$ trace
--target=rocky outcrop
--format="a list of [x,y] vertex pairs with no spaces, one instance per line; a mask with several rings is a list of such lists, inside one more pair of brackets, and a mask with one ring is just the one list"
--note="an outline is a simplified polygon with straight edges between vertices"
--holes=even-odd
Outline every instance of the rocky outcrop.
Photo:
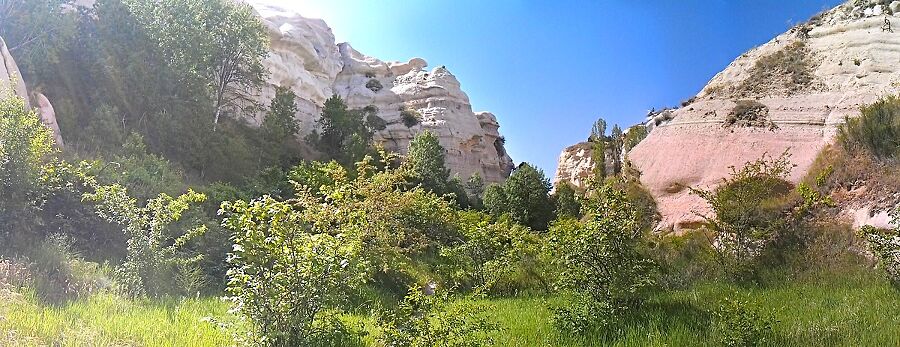
[[55,110],[47,97],[41,93],[35,93],[33,97],[35,108],[43,123],[52,130],[56,145],[60,147],[65,147],[59,126],[57,122]]
[[[301,125],[301,138],[313,131],[325,100],[334,94],[341,96],[352,109],[373,106],[378,109],[378,116],[386,121],[386,127],[374,136],[386,149],[404,153],[413,136],[425,130],[434,131],[447,152],[446,158],[449,169],[464,180],[478,172],[488,184],[506,179],[514,165],[505,150],[496,117],[488,112],[474,112],[467,95],[463,92],[456,77],[443,65],[427,70],[428,65],[423,59],[415,58],[407,62],[386,62],[360,53],[346,43],[336,44],[333,34],[324,21],[306,18],[278,7],[252,0],[248,0],[268,28],[271,41],[271,52],[264,62],[270,72],[266,85],[257,100],[266,106],[274,96],[276,86],[290,87],[296,95],[299,111],[296,116]],[[264,115],[260,114],[251,123],[260,124]]]
[[[884,1],[854,1],[836,7],[744,54],[715,76],[697,96],[680,108],[653,115],[648,123],[651,133],[628,154],[628,158],[641,173],[641,181],[656,199],[663,219],[660,227],[677,231],[701,221],[699,214],[709,213],[707,205],[685,187],[712,188],[729,174],[732,166],[739,167],[766,154],[776,156],[787,150],[796,166],[789,179],[796,182],[805,176],[822,148],[833,141],[838,126],[845,118],[858,115],[860,106],[872,103],[882,96],[900,93],[900,32],[894,32],[893,27],[900,31],[900,13],[894,14]],[[856,216],[882,216],[884,211],[869,211],[867,206],[857,206],[866,213],[851,213],[851,218],[861,223]],[[743,105],[759,103],[765,108],[753,107],[753,114],[745,114]]]
[[4,41],[0,37],[0,97],[6,94],[10,94],[18,96],[28,101],[28,96],[26,88],[20,72]]

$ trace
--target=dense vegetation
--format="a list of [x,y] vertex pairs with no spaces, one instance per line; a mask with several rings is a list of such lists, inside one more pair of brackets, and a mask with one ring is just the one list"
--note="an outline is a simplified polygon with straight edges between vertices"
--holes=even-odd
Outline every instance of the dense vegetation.
[[[523,162],[504,183],[486,186],[477,173],[464,181],[446,169],[445,151],[433,132],[420,131],[403,157],[372,145],[373,134],[385,125],[373,107],[352,110],[338,95],[326,100],[315,132],[298,142],[295,97],[289,89],[279,87],[270,105],[248,105],[244,94],[261,87],[265,32],[247,7],[223,0],[100,0],[94,10],[63,11],[59,1],[15,2],[0,18],[0,35],[8,37],[30,80],[56,100],[68,147],[62,152],[35,113],[5,90],[0,101],[0,345],[207,345],[314,346],[649,345],[892,345],[900,343],[898,277],[900,270],[899,231],[864,228],[856,233],[830,217],[831,207],[841,202],[840,187],[860,171],[834,162],[816,166],[815,177],[796,185],[788,181],[789,155],[761,158],[736,169],[714,190],[693,189],[714,211],[698,229],[679,236],[656,232],[656,204],[627,163],[627,153],[647,134],[642,127],[626,131],[598,120],[591,135],[599,168],[586,188],[561,185],[553,191],[542,170]],[[896,145],[889,137],[897,123],[896,98],[863,109],[862,118],[847,123],[836,160],[864,159],[891,168]],[[321,154],[319,161],[300,160],[298,147],[308,145]],[[50,34],[29,32],[30,19],[45,21]],[[867,249],[878,264],[875,271],[857,249]],[[240,120],[266,115],[258,129]],[[421,115],[409,114],[409,127],[417,125]]]

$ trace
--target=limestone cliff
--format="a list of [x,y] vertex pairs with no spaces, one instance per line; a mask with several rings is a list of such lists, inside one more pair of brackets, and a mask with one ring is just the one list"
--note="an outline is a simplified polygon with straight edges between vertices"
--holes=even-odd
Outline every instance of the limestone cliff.
[[[513,163],[505,150],[496,117],[488,112],[474,112],[467,95],[462,91],[458,80],[444,65],[427,70],[428,65],[423,59],[415,58],[407,62],[385,62],[358,52],[346,43],[336,44],[334,36],[324,21],[308,18],[262,1],[245,0],[254,7],[269,31],[271,42],[271,53],[264,62],[270,72],[267,82],[258,98],[260,104],[267,105],[274,96],[276,86],[290,87],[297,96],[299,111],[296,116],[301,124],[301,138],[313,131],[324,101],[334,94],[341,96],[351,108],[374,106],[379,110],[378,115],[387,122],[387,128],[376,133],[375,138],[388,149],[403,153],[411,139],[418,133],[427,129],[435,133],[447,152],[447,166],[464,180],[478,172],[487,183],[503,181],[513,168]],[[418,122],[404,122],[403,110],[422,116]],[[260,115],[251,121],[259,125],[264,115]]]
[[[825,12],[741,56],[713,78],[697,96],[680,108],[652,114],[646,125],[653,131],[626,156],[641,173],[641,180],[656,199],[663,218],[661,227],[678,230],[700,220],[696,213],[708,213],[706,204],[683,187],[713,187],[728,174],[730,166],[740,166],[767,153],[776,156],[788,149],[796,167],[789,178],[796,182],[806,174],[821,149],[833,140],[837,127],[845,118],[859,115],[859,106],[872,103],[882,96],[900,93],[900,31],[900,6],[900,1],[852,1]],[[882,220],[883,211],[869,211],[866,206],[859,206],[864,212],[851,217],[857,220]],[[579,176],[573,173],[560,172],[566,176]]]

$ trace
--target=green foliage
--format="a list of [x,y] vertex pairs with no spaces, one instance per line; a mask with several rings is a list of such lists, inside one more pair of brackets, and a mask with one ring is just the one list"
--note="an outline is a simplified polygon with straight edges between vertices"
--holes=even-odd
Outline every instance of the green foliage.
[[128,0],[128,4],[146,30],[149,40],[156,45],[157,53],[166,60],[177,74],[181,83],[198,88],[209,101],[214,114],[212,121],[214,131],[223,111],[243,111],[250,98],[245,93],[260,88],[265,72],[262,61],[268,52],[267,31],[249,5],[219,0],[174,0],[154,1]]
[[277,87],[275,96],[270,105],[267,113],[261,127],[263,146],[267,153],[268,157],[268,162],[274,165],[282,165],[292,160],[291,150],[297,146],[292,146],[296,135],[300,129],[300,124],[295,117],[298,111],[296,103],[296,95],[290,88],[284,87]]
[[125,141],[120,153],[112,158],[101,171],[99,175],[102,180],[120,184],[126,188],[132,196],[141,201],[150,199],[162,192],[167,194],[174,195],[186,189],[182,175],[168,160],[160,156],[148,152],[142,136],[133,133]]
[[110,222],[121,225],[127,238],[127,256],[119,271],[120,282],[126,292],[131,296],[178,294],[187,294],[200,288],[183,288],[184,282],[172,281],[189,273],[202,256],[186,254],[184,247],[194,238],[207,231],[204,225],[181,225],[177,223],[192,204],[202,203],[207,197],[190,190],[185,194],[178,197],[161,194],[157,197],[149,200],[143,206],[139,206],[137,199],[129,196],[126,188],[119,185],[102,186],[89,181],[89,185],[93,186],[94,192],[85,193],[84,200],[95,202],[98,216]]
[[366,116],[360,113],[370,114],[372,109],[350,110],[340,96],[335,95],[325,101],[321,116],[317,123],[321,131],[314,131],[306,140],[329,158],[335,160],[348,169],[370,152],[370,143],[373,136],[373,132],[366,120]]
[[553,199],[556,205],[555,214],[557,218],[575,218],[577,219],[581,217],[581,206],[577,192],[569,183],[562,183],[557,187]]
[[384,346],[395,347],[466,347],[489,346],[494,344],[494,333],[498,330],[497,325],[488,321],[481,307],[468,300],[451,302],[446,294],[426,295],[417,289],[412,288],[396,310],[381,314],[378,324],[381,333],[377,338]]
[[474,172],[466,182],[464,188],[469,197],[470,205],[474,208],[479,209],[483,208],[483,197],[485,190],[485,184],[483,179],[479,172]]
[[[894,285],[900,287],[900,228],[889,230],[882,230],[869,226],[864,226],[859,232],[860,236],[866,240],[869,248],[876,256],[879,260],[880,265],[884,270]],[[900,225],[900,208],[895,212],[893,222]]]
[[71,39],[73,23],[63,10],[63,5],[69,2],[68,0],[35,0],[31,1],[4,1],[0,7],[0,37],[2,37],[11,53],[19,59],[47,62],[58,61],[60,53],[59,47],[66,40]]
[[850,152],[861,150],[867,151],[881,159],[891,159],[900,154],[900,98],[893,96],[889,96],[878,101],[873,104],[861,108],[861,116],[854,118],[845,119],[845,124],[841,125],[839,130],[838,141]]
[[450,193],[449,185],[450,171],[446,168],[445,157],[445,151],[435,134],[427,130],[416,135],[409,145],[404,167],[408,169],[411,177],[412,183],[420,185],[427,190],[431,191],[439,195]]
[[605,120],[600,118],[593,124],[589,138],[589,142],[602,142],[606,137],[606,132],[607,124]]
[[785,152],[778,158],[763,157],[747,164],[739,170],[733,167],[730,177],[724,178],[721,185],[713,191],[692,189],[693,193],[698,195],[710,205],[715,217],[703,216],[711,230],[716,234],[714,241],[723,267],[728,273],[737,278],[744,278],[752,272],[751,263],[792,221],[789,212],[790,195],[793,187],[786,179],[793,166],[789,160],[789,153]]
[[625,134],[623,141],[625,152],[629,151],[639,144],[648,134],[647,128],[643,125],[639,125],[630,128]]
[[773,339],[773,326],[776,322],[772,315],[763,313],[753,307],[747,302],[734,299],[725,298],[724,302],[713,312],[714,324],[714,335],[718,343],[727,346],[753,346],[768,345]]
[[400,108],[401,119],[405,126],[412,127],[421,123],[422,117],[420,113],[415,110],[409,109],[405,107]]
[[605,184],[585,206],[585,218],[583,222],[569,219],[557,222],[550,230],[550,244],[555,264],[559,268],[557,288],[571,296],[570,304],[555,310],[554,324],[564,331],[577,333],[596,328],[601,330],[609,327],[622,312],[626,312],[633,303],[642,299],[646,289],[654,284],[653,263],[638,252],[640,232],[636,212],[624,193]]
[[38,223],[38,212],[47,199],[49,192],[47,180],[52,178],[54,168],[53,161],[57,152],[53,142],[53,137],[49,129],[45,127],[34,112],[28,110],[23,100],[16,98],[0,99],[0,226],[0,239],[10,243],[10,233],[33,234]]
[[266,346],[289,346],[326,345],[328,341],[351,339],[350,335],[342,332],[335,336],[335,329],[346,332],[334,316],[346,301],[348,291],[361,285],[365,278],[366,264],[360,256],[362,244],[355,235],[338,232],[332,234],[329,225],[320,222],[330,209],[300,209],[287,202],[278,202],[266,196],[248,203],[241,201],[223,204],[223,210],[227,215],[223,224],[233,231],[234,248],[228,261],[232,267],[228,273],[229,281],[228,288],[236,309],[254,323],[256,336],[254,342]]
[[[506,292],[530,289],[544,289],[542,288],[527,288],[528,283],[515,283],[516,271],[539,271],[536,265],[542,245],[540,237],[529,229],[505,219],[494,222],[489,216],[480,212],[463,211],[458,213],[455,223],[459,225],[465,241],[457,246],[444,248],[441,253],[454,261],[452,272],[449,276],[456,286],[463,288],[470,288],[477,294],[486,294],[502,291]],[[541,277],[540,274],[532,273],[530,277]]]
[[759,58],[749,70],[749,76],[738,85],[731,88],[730,93],[738,97],[758,97],[775,93],[782,93],[786,95],[792,95],[813,88],[815,79],[814,70],[817,64],[811,51],[804,41],[793,41],[774,53]]
[[485,192],[484,202],[485,208],[495,216],[508,215],[513,221],[536,230],[546,230],[549,223],[553,218],[554,206],[549,195],[550,185],[549,181],[544,175],[543,171],[536,168],[527,163],[523,163],[516,169],[502,186],[490,186]]

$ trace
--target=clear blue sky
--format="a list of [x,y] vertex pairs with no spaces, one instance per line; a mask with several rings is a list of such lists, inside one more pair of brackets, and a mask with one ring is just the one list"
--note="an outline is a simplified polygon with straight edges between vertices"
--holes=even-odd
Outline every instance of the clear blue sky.
[[476,111],[487,110],[497,115],[511,155],[516,162],[526,161],[537,165],[551,177],[555,171],[558,154],[564,147],[586,140],[592,123],[599,117],[626,126],[641,122],[648,109],[675,105],[697,93],[710,79],[739,55],[785,31],[793,25],[841,2],[837,0],[622,0],[618,1],[432,0],[268,0],[282,3],[306,16],[325,19],[341,42],[348,42],[360,52],[385,60],[406,60],[412,57],[424,57],[432,67],[445,64],[460,80]]

